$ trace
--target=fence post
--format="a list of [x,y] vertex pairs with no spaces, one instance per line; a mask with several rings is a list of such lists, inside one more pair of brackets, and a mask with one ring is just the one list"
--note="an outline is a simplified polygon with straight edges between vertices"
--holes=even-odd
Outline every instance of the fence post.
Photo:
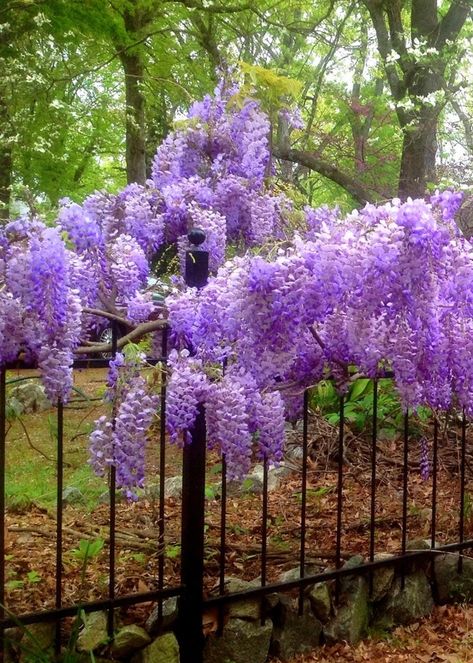
[[[202,627],[204,553],[205,478],[206,448],[206,429],[204,408],[201,404],[191,435],[191,443],[184,446],[183,455],[183,470],[181,538],[181,579],[184,589],[180,604],[179,625],[181,663],[202,663],[204,642]],[[208,282],[208,252],[198,248],[205,240],[204,232],[195,228],[187,236],[193,248],[186,252],[186,282],[188,286],[201,288]]]

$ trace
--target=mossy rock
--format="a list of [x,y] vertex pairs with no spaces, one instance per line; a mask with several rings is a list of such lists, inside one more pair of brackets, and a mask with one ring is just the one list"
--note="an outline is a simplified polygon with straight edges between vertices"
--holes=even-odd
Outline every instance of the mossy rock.
[[413,574],[406,576],[403,584],[401,578],[396,578],[386,598],[376,606],[373,624],[375,628],[387,629],[401,625],[407,625],[416,621],[421,618],[430,614],[434,606],[431,587],[428,579],[424,573],[420,571]]
[[[339,604],[334,606],[335,614],[324,627],[323,631],[326,639],[330,642],[345,641],[353,645],[363,638],[367,631],[369,620],[368,589],[368,583],[364,577],[356,575],[346,577],[341,580]],[[364,560],[361,556],[356,556],[347,561],[343,568],[354,568],[362,564]]]
[[224,629],[222,636],[209,636],[204,651],[204,663],[265,663],[268,656],[273,628],[272,620],[267,619],[263,626],[258,622],[235,619],[230,619]]
[[473,602],[473,561],[471,558],[463,557],[461,571],[459,571],[459,560],[460,558],[458,554],[446,554],[435,557],[435,562],[433,569],[437,594],[437,599],[440,603],[455,602]]

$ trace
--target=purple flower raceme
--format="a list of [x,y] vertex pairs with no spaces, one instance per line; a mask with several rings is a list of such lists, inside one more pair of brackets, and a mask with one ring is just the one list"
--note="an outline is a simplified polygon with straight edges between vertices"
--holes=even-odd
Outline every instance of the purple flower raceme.
[[[262,255],[237,258],[225,264],[199,294],[175,293],[169,301],[170,324],[175,334],[191,346],[195,354],[192,361],[202,361],[201,371],[225,358],[228,367],[224,381],[211,380],[208,419],[213,431],[224,431],[217,418],[223,410],[224,393],[230,404],[230,379],[234,393],[231,420],[240,430],[241,444],[230,443],[231,455],[240,469],[247,462],[249,445],[247,432],[259,430],[249,401],[264,403],[274,414],[265,418],[279,430],[265,439],[281,440],[282,399],[278,387],[295,383],[299,390],[319,379],[325,369],[340,375],[340,384],[347,380],[342,366],[354,365],[371,377],[387,366],[393,369],[404,407],[413,409],[423,404],[447,409],[455,399],[471,412],[473,385],[472,312],[473,256],[471,247],[455,233],[438,208],[423,201],[394,201],[377,207],[369,206],[343,220],[325,209],[315,225],[309,218],[310,241],[296,240],[293,247],[277,253],[270,259]],[[222,449],[226,442],[215,432],[213,436]],[[268,448],[263,436],[262,449]]]
[[129,499],[136,499],[136,488],[143,488],[145,476],[145,455],[148,431],[152,423],[158,407],[159,399],[157,395],[150,392],[146,381],[141,376],[137,376],[130,381],[123,400],[118,407],[113,438],[113,462],[116,467],[116,474],[117,486],[122,489]]
[[137,490],[143,487],[145,475],[145,456],[148,434],[160,401],[158,395],[151,390],[147,382],[139,373],[145,358],[139,354],[127,359],[122,353],[118,353],[109,363],[106,398],[112,403],[112,417],[102,416],[95,422],[95,428],[90,437],[90,463],[96,473],[103,476],[109,466],[115,466],[117,487],[121,489],[129,499],[137,499]]
[[[403,407],[412,410],[422,404],[441,410],[457,404],[473,415],[473,248],[458,232],[451,219],[462,200],[457,192],[435,193],[429,200],[394,200],[381,205],[369,205],[344,217],[336,210],[306,208],[298,218],[289,199],[269,186],[269,120],[255,101],[239,97],[239,91],[221,84],[213,95],[194,105],[188,117],[161,145],[153,162],[152,177],[145,185],[129,185],[117,194],[96,193],[79,206],[65,200],[60,211],[58,228],[50,228],[37,219],[18,219],[0,231],[0,362],[13,361],[20,353],[40,367],[49,398],[66,400],[70,391],[72,354],[92,321],[92,308],[116,311],[137,325],[156,314],[144,291],[153,255],[167,242],[178,242],[181,253],[186,249],[186,233],[197,225],[205,230],[212,274],[207,286],[200,291],[176,288],[166,302],[171,328],[167,414],[168,433],[174,442],[186,443],[200,404],[206,407],[210,443],[226,454],[230,476],[242,476],[254,454],[276,461],[280,458],[285,418],[293,414],[292,394],[301,392],[328,371],[339,376],[341,384],[347,384],[347,365],[374,377],[387,367],[393,370]],[[119,483],[131,495],[143,482],[144,444],[156,403],[139,368],[140,358],[122,360],[118,355],[111,366],[107,393],[117,418],[115,427],[101,418],[91,439],[95,467],[101,471],[116,463]],[[225,262],[226,242],[251,251]],[[306,221],[295,237],[288,234],[288,218]]]
[[166,413],[166,423],[171,441],[182,445],[190,441],[189,430],[193,427],[198,411],[198,406],[205,402],[210,385],[207,376],[203,370],[201,361],[192,359],[186,349],[178,353],[175,349],[169,356],[169,362],[172,372],[167,388]]

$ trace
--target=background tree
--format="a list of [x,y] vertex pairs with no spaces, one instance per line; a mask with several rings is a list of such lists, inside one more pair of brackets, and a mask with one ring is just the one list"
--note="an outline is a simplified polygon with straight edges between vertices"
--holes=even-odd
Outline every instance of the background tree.
[[291,128],[277,109],[289,101],[282,94],[274,100],[273,155],[280,159],[281,187],[289,185],[313,205],[336,202],[347,208],[395,195],[420,195],[438,182],[467,185],[472,176],[465,165],[472,134],[469,111],[472,106],[471,91],[463,84],[470,74],[468,64],[471,0],[325,0],[315,3],[308,0],[262,0],[258,3],[187,0],[34,0],[7,0],[0,10],[0,163],[0,197],[5,218],[13,186],[13,197],[34,206],[55,208],[63,195],[79,200],[95,189],[117,190],[127,181],[143,182],[149,176],[151,161],[157,146],[191,103],[214,88],[219,68],[238,68],[240,60],[298,82],[305,129]]

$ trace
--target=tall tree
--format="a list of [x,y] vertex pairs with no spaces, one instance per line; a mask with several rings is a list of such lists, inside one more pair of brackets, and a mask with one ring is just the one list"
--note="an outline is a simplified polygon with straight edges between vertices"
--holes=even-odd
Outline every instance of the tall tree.
[[403,135],[403,141],[399,185],[399,196],[421,196],[426,192],[427,183],[436,181],[437,131],[440,113],[451,90],[448,74],[449,67],[458,65],[456,61],[460,50],[457,41],[465,21],[471,14],[473,0],[453,0],[439,3],[435,0],[413,0],[407,3],[402,0],[361,0],[369,13],[376,33],[378,50],[386,73],[386,77],[395,103],[397,116]]

